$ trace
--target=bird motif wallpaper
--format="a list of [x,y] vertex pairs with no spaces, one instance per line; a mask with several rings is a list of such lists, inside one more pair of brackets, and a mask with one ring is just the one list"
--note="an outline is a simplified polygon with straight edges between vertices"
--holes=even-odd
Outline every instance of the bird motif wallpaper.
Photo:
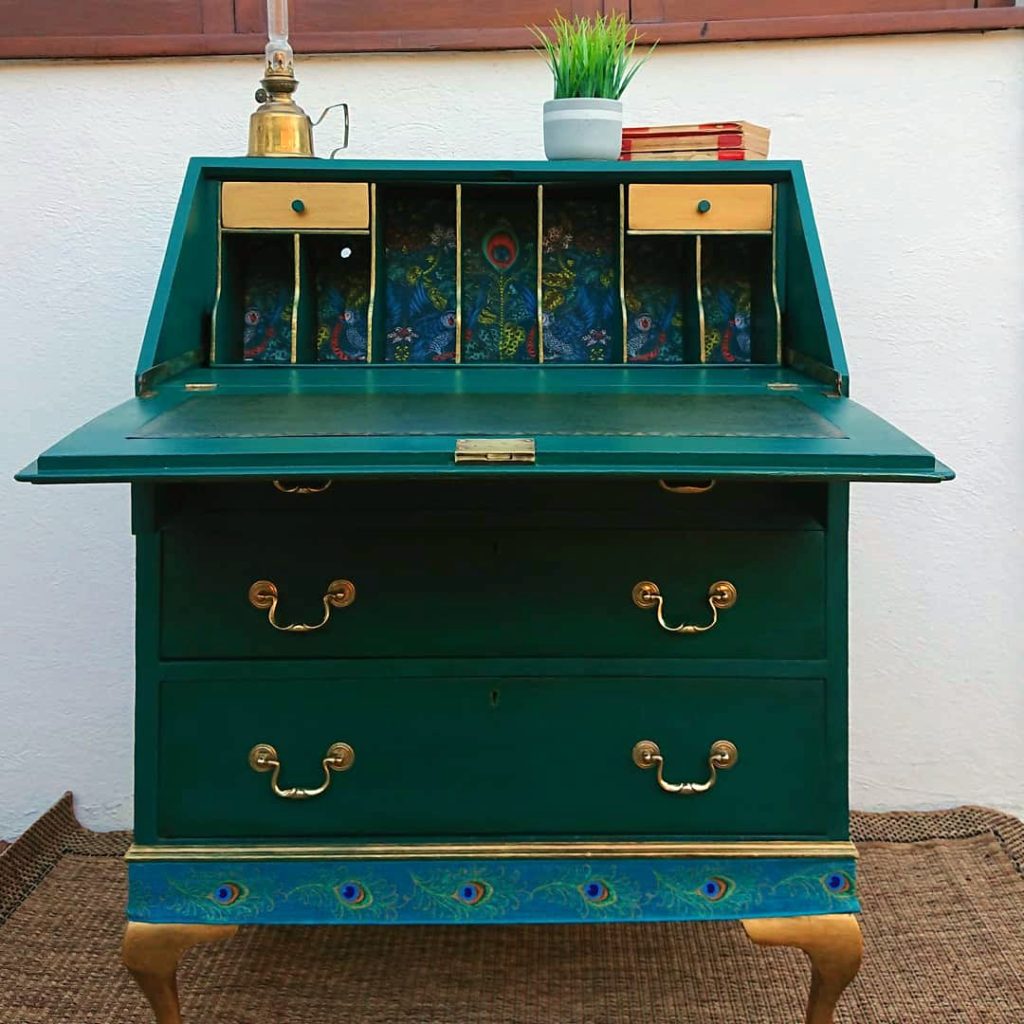
[[307,262],[312,266],[316,323],[315,327],[316,357],[318,361],[366,362],[368,346],[367,328],[369,299],[369,239],[363,236],[328,236],[307,236],[303,241]]
[[622,361],[622,318],[619,294],[618,196],[611,200],[563,197],[554,191],[545,191],[543,210],[542,257],[542,295],[543,353],[545,362],[597,363]]
[[696,325],[687,323],[685,288],[694,289],[693,258],[694,239],[680,236],[632,236],[627,239],[625,266],[625,294],[627,335],[626,358],[628,363],[678,363],[686,361],[685,342],[687,331],[693,331]]
[[292,235],[253,235],[246,239],[247,243],[239,254],[243,296],[242,355],[245,362],[273,363],[290,362],[292,349],[292,325],[294,298],[294,248]]
[[406,363],[454,363],[456,354],[456,271],[456,205],[454,188],[441,191],[411,191],[390,196],[381,204],[383,225],[383,259],[385,271],[384,361]]

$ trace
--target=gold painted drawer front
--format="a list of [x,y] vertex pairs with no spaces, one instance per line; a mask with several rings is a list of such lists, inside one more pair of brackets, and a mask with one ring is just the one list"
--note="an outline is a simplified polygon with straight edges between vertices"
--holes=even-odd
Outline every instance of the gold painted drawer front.
[[[822,678],[681,678],[668,675],[577,675],[536,677],[488,675],[404,675],[364,668],[317,678],[296,673],[273,677],[254,664],[249,674],[205,675],[160,683],[158,833],[162,838],[274,839],[325,837],[563,835],[810,838],[830,831],[830,807],[845,827],[845,807],[836,807],[829,766],[826,685]],[[643,740],[656,744],[663,760],[661,786],[657,768],[637,765],[633,749]],[[715,741],[729,741],[738,753],[734,762],[713,772],[708,757]],[[271,761],[255,761],[253,747],[272,748]],[[325,765],[334,747],[345,755]]]
[[631,231],[674,231],[700,233],[729,232],[766,232],[772,230],[773,186],[765,184],[745,185],[634,184],[629,186],[628,226]]
[[364,230],[369,227],[369,187],[366,183],[226,182],[222,185],[222,226],[229,229]]

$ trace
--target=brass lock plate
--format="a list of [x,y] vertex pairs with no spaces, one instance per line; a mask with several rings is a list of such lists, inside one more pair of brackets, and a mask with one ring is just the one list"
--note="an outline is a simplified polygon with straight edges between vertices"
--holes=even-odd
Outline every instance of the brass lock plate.
[[534,439],[518,438],[505,438],[501,439],[458,439],[455,448],[455,463],[509,463],[532,464],[536,462],[536,448]]

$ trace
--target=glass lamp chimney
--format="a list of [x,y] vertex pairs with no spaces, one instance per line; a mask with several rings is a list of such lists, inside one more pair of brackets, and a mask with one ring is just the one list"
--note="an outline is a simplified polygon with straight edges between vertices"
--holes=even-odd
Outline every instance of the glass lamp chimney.
[[268,41],[265,50],[268,71],[275,73],[291,73],[293,66],[293,51],[288,40],[288,0],[267,0]]

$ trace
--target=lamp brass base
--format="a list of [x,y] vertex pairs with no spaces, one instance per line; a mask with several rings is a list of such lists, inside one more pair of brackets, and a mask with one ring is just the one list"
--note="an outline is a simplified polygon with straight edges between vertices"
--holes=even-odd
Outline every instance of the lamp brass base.
[[312,125],[310,118],[291,96],[299,86],[290,69],[278,70],[268,68],[266,76],[262,81],[262,88],[257,91],[256,98],[260,105],[250,117],[247,156],[252,157],[313,157]]
[[247,156],[252,157],[313,157],[312,133],[310,120],[302,108],[289,99],[282,101],[272,98],[260,106],[250,117]]
[[298,86],[291,65],[279,67],[268,66],[260,88],[256,93],[256,100],[260,105],[250,117],[247,157],[314,157],[312,128],[321,123],[328,112],[337,109],[344,110],[344,134],[342,143],[331,151],[331,158],[349,145],[349,104],[342,102],[326,106],[316,121],[312,121],[303,109],[296,104],[292,96]]

